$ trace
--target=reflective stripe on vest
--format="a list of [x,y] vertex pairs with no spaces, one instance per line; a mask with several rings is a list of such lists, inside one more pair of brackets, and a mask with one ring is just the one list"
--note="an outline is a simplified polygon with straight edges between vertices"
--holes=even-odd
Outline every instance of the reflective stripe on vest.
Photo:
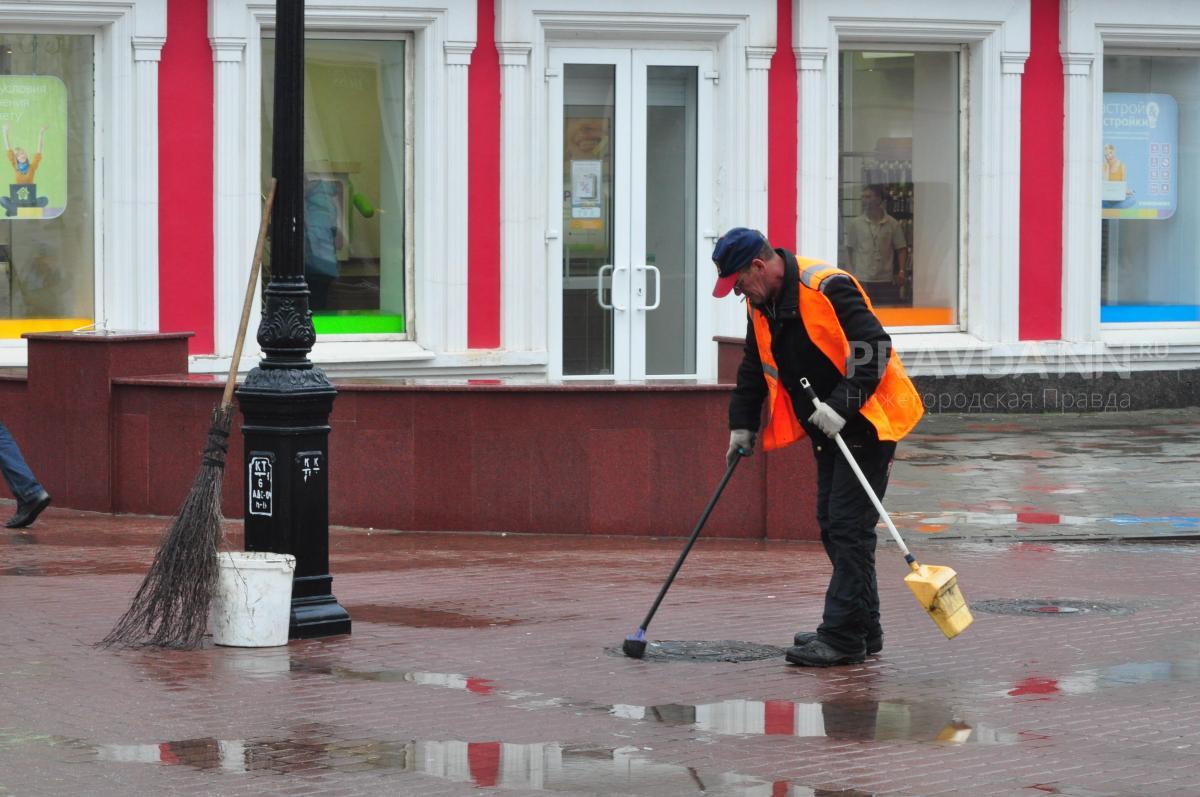
[[[832,304],[821,290],[821,284],[830,277],[840,274],[849,277],[862,295],[869,311],[874,312],[869,298],[853,275],[827,263],[807,258],[797,258],[800,272],[799,310],[806,332],[817,348],[846,376],[851,349]],[[872,423],[880,440],[898,441],[908,434],[924,414],[922,402],[893,347],[883,376],[875,391],[861,409],[861,413]],[[762,436],[763,450],[775,450],[803,438],[805,433],[796,417],[792,400],[779,380],[778,368],[771,350],[771,330],[765,314],[746,303],[754,327],[757,346],[768,388],[768,421]]]

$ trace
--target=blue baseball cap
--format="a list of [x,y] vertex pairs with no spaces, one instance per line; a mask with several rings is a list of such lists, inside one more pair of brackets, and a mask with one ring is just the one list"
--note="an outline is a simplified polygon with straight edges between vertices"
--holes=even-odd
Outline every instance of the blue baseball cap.
[[743,227],[735,227],[726,232],[716,243],[712,255],[712,259],[718,270],[718,279],[713,290],[713,296],[719,298],[726,296],[732,291],[742,270],[747,267],[767,242],[766,238],[760,231]]

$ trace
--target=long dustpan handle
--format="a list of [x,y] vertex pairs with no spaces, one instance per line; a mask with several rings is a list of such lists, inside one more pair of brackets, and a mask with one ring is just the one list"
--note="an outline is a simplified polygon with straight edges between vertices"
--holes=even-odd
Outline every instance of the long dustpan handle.
[[[910,565],[915,565],[915,561],[887,512],[853,456],[848,446],[839,433],[832,437],[838,445],[870,500],[885,523],[889,531]],[[822,403],[806,378],[800,378],[800,384],[805,390],[816,408],[821,407]]]

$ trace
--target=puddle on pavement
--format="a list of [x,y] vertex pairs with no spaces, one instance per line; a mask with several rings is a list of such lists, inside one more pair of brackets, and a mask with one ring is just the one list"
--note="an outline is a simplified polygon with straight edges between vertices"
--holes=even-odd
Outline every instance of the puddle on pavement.
[[377,623],[410,627],[460,629],[515,625],[522,621],[514,619],[485,617],[431,608],[401,606],[386,604],[359,604],[344,606],[354,621],[359,622]]
[[1048,795],[1061,795],[1061,797],[1127,797],[1127,793],[1102,789],[1098,790],[1089,787],[1057,784],[1036,783],[1029,786],[1029,789],[1040,791]]
[[892,518],[905,528],[928,533],[939,533],[957,525],[1014,528],[1033,526],[1053,526],[1092,527],[1100,534],[1106,525],[1135,526],[1140,534],[1166,534],[1183,531],[1188,532],[1200,532],[1200,516],[1137,516],[1124,514],[1107,516],[1084,516],[1034,511],[1002,512],[991,512],[967,510],[946,510],[937,512],[892,512]]
[[1027,734],[1001,730],[964,722],[947,706],[937,703],[920,703],[859,700],[840,700],[812,703],[779,700],[767,701],[732,699],[707,704],[669,704],[652,706],[616,705],[610,707],[609,714],[619,718],[693,727],[697,731],[728,735],[769,735],[826,738],[845,741],[910,741],[954,744],[975,743],[1006,744],[1030,738]]
[[209,737],[147,744],[93,744],[82,740],[0,731],[0,748],[42,744],[62,750],[62,757],[81,763],[95,761],[189,767],[197,770],[227,773],[271,772],[286,775],[322,770],[330,773],[376,771],[412,773],[482,788],[601,794],[614,792],[690,794],[711,797],[873,797],[867,792],[851,789],[823,789],[733,772],[712,773],[681,765],[656,761],[648,755],[652,749],[632,746],[615,748],[557,743],[509,743],[497,741],[348,739],[328,741],[328,730],[316,729],[310,737],[227,740]]
[[1060,678],[1041,676],[1028,676],[1003,693],[1008,696],[1038,699],[1047,699],[1060,695],[1074,696],[1092,694],[1107,689],[1170,683],[1191,683],[1200,682],[1200,660],[1131,662],[1100,669],[1084,669]]
[[491,694],[495,689],[495,683],[488,679],[469,677],[461,674],[391,670],[356,670],[340,667],[332,667],[328,673],[339,678],[376,682],[405,682],[428,686],[469,691],[478,694]]
[[478,694],[492,694],[496,684],[489,679],[474,677],[459,673],[448,673],[393,669],[357,669],[341,665],[319,656],[306,656],[296,655],[286,649],[256,651],[224,650],[219,663],[222,668],[236,670],[241,674],[249,676],[290,674],[295,676],[322,675],[354,681],[405,683],[468,691]]

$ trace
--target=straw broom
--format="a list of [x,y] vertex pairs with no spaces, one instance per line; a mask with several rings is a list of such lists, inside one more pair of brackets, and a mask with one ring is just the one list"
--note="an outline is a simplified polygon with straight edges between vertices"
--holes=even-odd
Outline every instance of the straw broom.
[[276,181],[272,178],[263,211],[235,346],[221,403],[214,409],[202,457],[202,464],[189,492],[174,519],[130,607],[99,645],[104,646],[150,646],[181,649],[198,648],[206,631],[218,574],[218,551],[222,538],[220,506],[224,468],[233,413],[232,398],[254,293],[260,269],[271,209],[275,195]]

